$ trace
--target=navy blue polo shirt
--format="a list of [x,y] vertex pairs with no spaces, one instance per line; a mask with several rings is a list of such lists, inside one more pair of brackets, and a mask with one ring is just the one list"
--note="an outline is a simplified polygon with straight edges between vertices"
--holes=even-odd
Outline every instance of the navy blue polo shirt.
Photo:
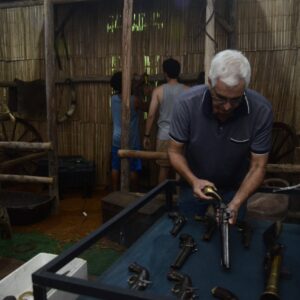
[[245,95],[241,104],[234,112],[232,117],[225,122],[220,123],[212,113],[212,99],[207,85],[200,85],[192,88],[181,94],[176,100],[174,104],[173,113],[170,128],[170,136],[173,140],[185,144],[185,155],[189,166],[193,173],[199,178],[212,181],[219,188],[235,188],[239,186],[249,169],[250,156],[251,152],[257,154],[266,154],[270,151],[271,145],[271,136],[273,119],[271,103],[257,92],[249,89],[245,89]]

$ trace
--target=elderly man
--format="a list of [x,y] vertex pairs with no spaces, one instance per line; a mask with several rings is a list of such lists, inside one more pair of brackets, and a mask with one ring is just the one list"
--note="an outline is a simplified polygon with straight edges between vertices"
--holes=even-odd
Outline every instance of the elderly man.
[[209,73],[209,84],[197,86],[192,88],[178,97],[174,107],[170,129],[170,141],[168,151],[171,164],[186,182],[182,187],[179,199],[179,208],[186,213],[204,213],[203,207],[211,198],[203,193],[203,188],[208,185],[216,187],[223,198],[228,204],[228,208],[231,213],[230,223],[235,224],[238,213],[240,219],[245,212],[245,203],[248,197],[253,194],[263,181],[271,143],[272,119],[273,121],[271,104],[260,94],[248,88],[251,75],[251,67],[246,57],[238,51],[232,50],[226,50],[218,53],[213,59]]

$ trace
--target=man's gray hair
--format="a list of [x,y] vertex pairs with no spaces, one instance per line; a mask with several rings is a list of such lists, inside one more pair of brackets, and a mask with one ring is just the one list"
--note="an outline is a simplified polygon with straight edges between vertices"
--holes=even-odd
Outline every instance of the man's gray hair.
[[245,80],[245,87],[249,87],[248,86],[250,82],[251,73],[251,69],[250,64],[248,60],[240,51],[234,50],[225,50],[216,54],[212,60],[210,69],[209,74],[209,78],[211,81],[212,88],[215,86],[218,79],[220,80],[228,86],[233,87],[237,85],[241,80]]

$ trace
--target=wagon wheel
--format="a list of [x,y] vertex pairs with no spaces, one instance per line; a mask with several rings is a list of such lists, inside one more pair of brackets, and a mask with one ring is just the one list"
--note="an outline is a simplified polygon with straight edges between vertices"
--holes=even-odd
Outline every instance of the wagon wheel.
[[[26,142],[42,142],[42,138],[37,130],[29,123],[23,119],[16,117],[14,122],[9,119],[0,119],[0,140],[3,141]],[[22,175],[31,175],[35,173],[37,169],[37,165],[34,158],[8,168],[3,169],[3,173],[10,173]],[[26,156],[32,154],[39,152],[34,150],[12,149],[0,149],[0,164],[8,161]]]
[[284,163],[292,162],[294,150],[297,145],[297,139],[296,135],[294,131],[291,127],[284,123],[280,122],[274,122],[273,126],[272,135],[272,146],[271,151],[269,155],[269,162],[273,163],[286,162]]

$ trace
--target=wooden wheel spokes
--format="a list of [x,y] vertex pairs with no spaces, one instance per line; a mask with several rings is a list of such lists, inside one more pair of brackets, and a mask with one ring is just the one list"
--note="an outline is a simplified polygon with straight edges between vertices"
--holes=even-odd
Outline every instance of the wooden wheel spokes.
[[[42,138],[36,129],[30,124],[26,121],[17,117],[15,123],[10,120],[1,121],[0,132],[0,136],[2,141],[21,142],[42,142]],[[37,151],[32,150],[12,149],[0,149],[0,163],[8,162],[14,160],[20,160],[20,163],[16,165],[10,166],[10,168],[3,170],[10,173],[26,175],[31,175],[35,173],[37,166],[34,156],[30,156]],[[31,159],[25,160],[21,159],[26,156]]]
[[2,136],[0,134],[1,139],[7,141],[8,141],[8,138],[5,125],[4,126],[4,122],[1,122]]
[[297,140],[296,135],[294,131],[291,127],[284,123],[280,122],[274,122],[273,126],[272,135],[272,147],[271,151],[269,155],[269,163],[289,162],[293,161],[292,160],[292,155],[294,151],[297,144]]

